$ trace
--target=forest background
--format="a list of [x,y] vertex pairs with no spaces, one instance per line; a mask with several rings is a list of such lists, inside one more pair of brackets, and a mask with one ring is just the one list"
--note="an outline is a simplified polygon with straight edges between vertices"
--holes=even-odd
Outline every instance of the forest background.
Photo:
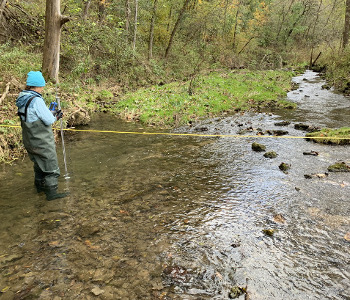
[[[126,119],[136,119],[146,122],[167,125],[171,122],[179,124],[190,121],[173,112],[167,115],[158,110],[161,120],[148,122],[151,113],[141,116],[137,106],[144,100],[152,111],[164,99],[164,95],[185,93],[189,102],[201,102],[193,96],[204,86],[220,85],[218,79],[230,78],[229,86],[243,74],[251,86],[254,77],[257,81],[269,81],[264,90],[271,90],[276,95],[282,93],[276,87],[287,89],[284,85],[290,81],[291,71],[309,66],[323,70],[328,82],[342,92],[350,92],[350,51],[348,47],[350,24],[350,0],[268,0],[264,1],[250,0],[63,0],[61,6],[65,20],[61,30],[60,53],[60,76],[59,93],[65,100],[63,107],[73,112],[66,121],[72,125],[77,124],[78,115],[74,116],[74,112],[82,112],[87,116],[87,111],[96,109],[116,111]],[[45,28],[45,8],[47,4],[56,0],[0,0],[0,86],[1,124],[17,124],[13,102],[29,70],[41,70]],[[21,151],[19,132],[2,127],[0,161],[18,157],[17,149]],[[250,93],[244,101],[253,103],[265,98],[273,98],[272,94],[261,94],[253,98]],[[49,102],[55,99],[56,85],[48,85],[46,98]],[[212,105],[210,112],[220,113],[230,108],[226,106]],[[174,105],[184,105],[182,96],[172,99]],[[236,101],[234,109],[243,109],[245,105]],[[128,93],[141,89],[137,97]],[[217,95],[226,93],[218,90]],[[227,99],[223,99],[222,103],[228,103]]]

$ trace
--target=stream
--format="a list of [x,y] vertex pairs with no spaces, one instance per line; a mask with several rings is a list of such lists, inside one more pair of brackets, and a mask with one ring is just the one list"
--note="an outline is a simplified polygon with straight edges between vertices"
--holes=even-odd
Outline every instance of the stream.
[[[70,179],[60,178],[60,189],[70,190],[70,197],[49,202],[34,190],[32,164],[28,157],[10,166],[2,165],[0,171],[0,299],[202,299],[261,299],[350,299],[350,243],[343,237],[350,232],[350,173],[327,172],[328,166],[340,161],[350,164],[350,146],[333,146],[313,143],[301,138],[217,137],[116,134],[107,133],[76,132],[65,134]],[[297,109],[270,113],[245,113],[207,120],[194,126],[178,128],[176,133],[188,133],[256,136],[259,131],[288,130],[288,136],[304,136],[305,132],[294,128],[294,124],[305,123],[315,126],[336,128],[350,125],[350,98],[322,88],[324,82],[315,72],[307,71],[293,80],[299,88],[288,93],[288,98],[299,105]],[[123,122],[105,113],[93,116],[91,124],[81,129],[112,130],[128,132],[160,132],[155,128],[143,128],[138,124]],[[264,158],[263,152],[252,152],[252,142],[264,144],[267,150],[279,154],[275,159]],[[245,288],[248,294],[234,295],[230,293],[233,287]],[[278,166],[283,162],[290,164],[289,172],[282,172]],[[63,176],[62,147],[58,145],[57,150]],[[289,121],[290,125],[276,126],[281,121]],[[318,156],[302,154],[311,151],[318,152]],[[307,179],[306,174],[321,174]]]

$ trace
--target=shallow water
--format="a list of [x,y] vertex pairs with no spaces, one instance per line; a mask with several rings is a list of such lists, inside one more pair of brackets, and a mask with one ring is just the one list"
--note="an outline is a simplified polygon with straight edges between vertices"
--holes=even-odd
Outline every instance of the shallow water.
[[[229,290],[234,286],[247,287],[250,299],[350,299],[350,244],[343,238],[350,229],[350,173],[329,173],[328,177],[305,179],[304,174],[324,174],[330,164],[340,160],[350,164],[350,147],[320,145],[300,139],[209,137],[185,137],[84,133],[66,134],[70,180],[60,179],[60,188],[70,190],[71,196],[65,199],[48,202],[34,191],[31,161],[27,158],[11,167],[3,166],[0,172],[1,183],[0,278],[1,299],[228,299]],[[177,129],[177,132],[235,134],[242,132],[253,136],[259,131],[282,129],[288,131],[290,136],[302,136],[306,133],[294,129],[294,123],[305,122],[318,126],[342,127],[348,125],[350,99],[319,88],[324,84],[314,72],[309,71],[293,80],[301,83],[300,89],[289,93],[289,97],[299,105],[299,109],[281,114],[246,114],[206,121],[196,126]],[[89,128],[95,129],[129,131],[153,131],[134,124],[121,122],[108,115],[95,116]],[[265,144],[268,151],[275,150],[279,156],[274,159],[263,158],[263,154],[250,150],[253,141]],[[292,164],[288,173],[281,172],[278,167],[281,162]],[[274,126],[281,120],[292,121],[287,127]],[[304,156],[303,151],[319,151],[319,156]],[[263,234],[265,229],[275,229],[273,236]],[[333,112],[339,107],[344,114]]]

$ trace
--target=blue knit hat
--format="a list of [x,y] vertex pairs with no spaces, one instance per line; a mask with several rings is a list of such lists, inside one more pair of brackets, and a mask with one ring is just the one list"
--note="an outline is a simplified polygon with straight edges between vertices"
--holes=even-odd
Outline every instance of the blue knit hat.
[[38,87],[44,87],[46,83],[45,84],[45,80],[41,72],[39,71],[30,71],[27,75],[27,79],[26,84],[27,86]]

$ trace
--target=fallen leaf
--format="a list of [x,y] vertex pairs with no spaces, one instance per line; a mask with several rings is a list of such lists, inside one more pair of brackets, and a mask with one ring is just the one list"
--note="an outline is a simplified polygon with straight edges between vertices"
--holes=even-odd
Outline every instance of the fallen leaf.
[[1,290],[1,293],[5,293],[10,287],[8,286],[4,288]]
[[124,210],[120,210],[120,213],[123,214],[129,215],[128,211]]

